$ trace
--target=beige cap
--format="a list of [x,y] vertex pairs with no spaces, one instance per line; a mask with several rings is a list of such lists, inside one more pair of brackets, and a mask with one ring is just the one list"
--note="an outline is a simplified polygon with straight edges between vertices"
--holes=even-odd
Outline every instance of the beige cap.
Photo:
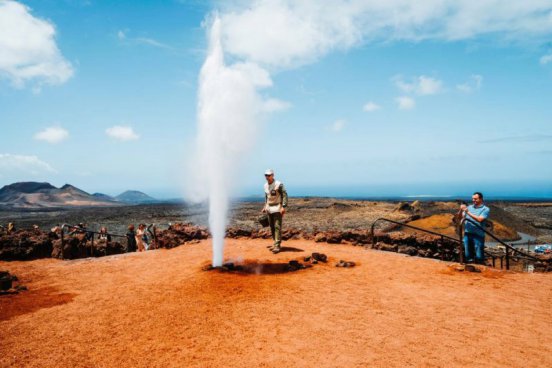
[[268,169],[265,171],[265,175],[274,175],[274,171],[272,169]]

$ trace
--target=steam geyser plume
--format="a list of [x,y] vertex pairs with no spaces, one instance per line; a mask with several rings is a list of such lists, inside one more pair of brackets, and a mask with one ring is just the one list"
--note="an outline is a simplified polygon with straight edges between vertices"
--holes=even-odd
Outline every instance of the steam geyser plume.
[[239,162],[254,140],[259,111],[262,101],[255,88],[263,84],[263,73],[268,74],[261,69],[246,63],[237,63],[230,66],[225,65],[223,48],[221,42],[220,18],[214,16],[209,31],[209,43],[208,54],[200,72],[198,104],[198,156],[196,161],[200,166],[194,171],[198,177],[196,188],[202,196],[207,198],[209,203],[209,225],[212,236],[213,255],[212,266],[221,266],[223,262],[224,241],[229,199],[238,177]]

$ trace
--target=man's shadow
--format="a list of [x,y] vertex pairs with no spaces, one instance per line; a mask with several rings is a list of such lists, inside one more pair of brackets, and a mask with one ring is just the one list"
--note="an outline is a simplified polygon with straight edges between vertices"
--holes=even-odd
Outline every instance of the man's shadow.
[[283,247],[280,248],[280,252],[304,252],[304,250],[299,248],[283,246]]

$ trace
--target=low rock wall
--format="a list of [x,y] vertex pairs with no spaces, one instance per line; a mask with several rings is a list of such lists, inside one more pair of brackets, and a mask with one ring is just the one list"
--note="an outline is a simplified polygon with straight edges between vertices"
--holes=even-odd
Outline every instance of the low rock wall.
[[[8,235],[0,235],[0,260],[29,260],[49,257],[67,259],[74,259],[126,253],[126,241],[121,242],[96,240],[92,243],[84,233],[65,236],[63,246],[58,234],[42,232],[38,230],[25,231],[21,230]],[[438,259],[448,261],[458,261],[460,257],[459,243],[443,237],[423,233],[415,234],[398,231],[388,232],[376,232],[375,249],[400,253],[415,256]],[[349,244],[359,246],[372,246],[373,242],[371,233],[367,230],[330,231],[316,232],[312,233],[293,228],[282,231],[282,240],[302,239],[333,244]],[[155,238],[149,249],[162,248],[173,248],[187,243],[194,242],[209,238],[210,234],[206,228],[187,223],[178,223],[171,225],[168,229],[157,232]],[[271,239],[270,228],[251,229],[229,228],[226,232],[226,238]],[[551,271],[549,257],[543,257],[540,261],[534,263],[534,271]]]

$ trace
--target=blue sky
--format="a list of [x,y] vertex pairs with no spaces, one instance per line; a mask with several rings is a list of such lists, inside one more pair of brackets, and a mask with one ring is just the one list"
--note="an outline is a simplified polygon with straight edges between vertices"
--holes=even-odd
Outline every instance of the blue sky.
[[[115,194],[127,189],[141,190],[158,197],[182,196],[191,173],[187,162],[194,157],[197,131],[198,78],[208,47],[207,31],[215,10],[221,17],[223,46],[227,63],[245,62],[257,65],[269,75],[271,84],[257,90],[260,97],[280,103],[276,109],[258,119],[259,132],[250,137],[253,143],[236,164],[236,194],[255,194],[262,191],[264,169],[273,167],[292,195],[362,195],[375,196],[427,194],[454,195],[481,189],[490,195],[519,195],[552,196],[552,2],[532,1],[511,10],[508,1],[484,0],[476,10],[466,2],[434,1],[447,17],[426,5],[405,7],[401,0],[387,2],[361,1],[343,3],[329,0],[324,6],[306,0],[300,7],[289,1],[227,2],[191,1],[0,1],[0,56],[0,82],[0,185],[22,180],[48,181],[57,186],[70,183],[88,191]],[[22,18],[15,26],[5,19]],[[387,14],[396,14],[391,22]]]

